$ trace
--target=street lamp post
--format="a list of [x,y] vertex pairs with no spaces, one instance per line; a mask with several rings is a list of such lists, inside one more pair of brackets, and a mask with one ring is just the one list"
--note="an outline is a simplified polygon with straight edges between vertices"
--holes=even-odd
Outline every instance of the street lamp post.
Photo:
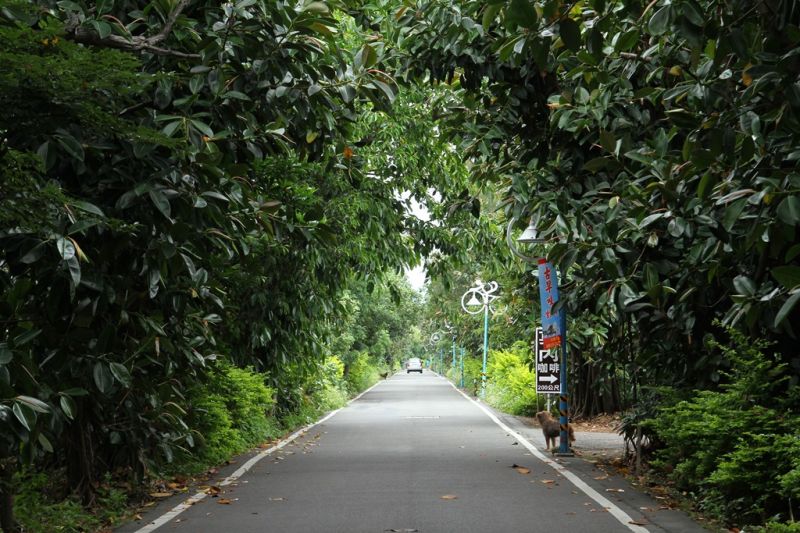
[[460,388],[464,389],[464,356],[465,348],[462,346],[460,349]]
[[[481,388],[481,396],[485,396],[487,359],[488,347],[488,323],[490,310],[492,313],[491,302],[500,297],[494,294],[499,288],[498,282],[492,281],[487,283],[477,280],[476,286],[469,289],[463,294],[461,301],[462,309],[469,314],[474,315],[484,312],[484,332],[483,355],[482,370],[481,377],[482,381]],[[469,297],[469,301],[465,301]]]
[[452,367],[454,379],[455,379],[456,359],[456,337],[454,334],[452,337]]
[[[560,442],[558,455],[565,456],[572,456],[568,436],[569,412],[567,362],[567,340],[566,317],[566,309],[563,305],[559,313],[561,336],[561,344],[559,402]],[[517,241],[524,244],[541,244],[548,241],[541,237],[536,226],[537,222],[532,216],[529,224]],[[544,263],[545,259],[532,257],[521,253],[515,246],[511,237],[511,230],[517,218],[512,218],[507,226],[506,237],[507,243],[514,255],[528,262]],[[562,266],[561,273],[562,284],[566,279],[566,269]]]
[[[429,346],[435,350],[436,345],[438,345],[442,337],[442,333],[436,330],[431,336],[429,340]],[[437,366],[436,363],[436,356],[434,351],[431,355],[431,369],[435,371]],[[441,358],[441,350],[440,352],[440,360]]]

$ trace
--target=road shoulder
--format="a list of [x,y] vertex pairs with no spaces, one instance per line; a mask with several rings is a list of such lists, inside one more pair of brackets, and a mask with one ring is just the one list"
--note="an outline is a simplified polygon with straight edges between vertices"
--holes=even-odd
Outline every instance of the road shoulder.
[[[622,455],[624,443],[618,434],[596,432],[576,432],[575,457],[554,458],[557,462],[576,475],[584,482],[632,517],[637,525],[641,525],[651,532],[660,532],[703,533],[709,531],[683,511],[670,507],[667,502],[653,497],[627,479],[600,468],[598,457],[611,457]],[[551,457],[544,447],[544,439],[540,428],[531,426],[519,417],[500,412],[485,404],[480,403],[505,424],[533,444],[544,454]]]

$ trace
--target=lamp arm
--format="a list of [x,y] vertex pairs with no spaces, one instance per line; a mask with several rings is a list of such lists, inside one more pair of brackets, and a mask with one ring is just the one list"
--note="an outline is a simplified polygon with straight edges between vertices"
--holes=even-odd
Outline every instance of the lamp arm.
[[536,263],[540,257],[535,257],[526,255],[519,251],[515,244],[511,234],[512,229],[517,220],[517,217],[512,217],[507,226],[506,231],[506,240],[507,244],[513,255],[527,262]]

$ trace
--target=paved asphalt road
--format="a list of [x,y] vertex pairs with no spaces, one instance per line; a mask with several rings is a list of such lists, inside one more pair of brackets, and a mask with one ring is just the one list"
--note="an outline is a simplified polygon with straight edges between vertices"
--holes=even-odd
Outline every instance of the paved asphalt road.
[[[658,511],[659,503],[639,493],[622,480],[605,479],[586,462],[574,457],[557,464],[521,439],[543,448],[541,432],[517,426],[510,417],[494,418],[456,391],[446,380],[427,371],[423,374],[397,374],[292,442],[264,457],[238,479],[229,481],[217,496],[204,496],[181,512],[163,516],[189,495],[163,502],[140,521],[121,528],[119,532],[264,533],[347,533],[418,532],[422,533],[533,532],[703,532],[701,528],[678,511]],[[247,461],[247,455],[220,476],[228,476]],[[530,470],[514,469],[515,464]]]

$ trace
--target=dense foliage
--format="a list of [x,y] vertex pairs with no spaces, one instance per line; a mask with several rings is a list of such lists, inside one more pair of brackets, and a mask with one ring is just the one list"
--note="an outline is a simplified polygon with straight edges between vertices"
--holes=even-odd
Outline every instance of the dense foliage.
[[[106,471],[142,477],[203,443],[197,432],[213,437],[211,416],[196,417],[196,409],[217,415],[212,425],[242,445],[266,430],[241,426],[242,409],[219,401],[225,377],[239,395],[259,390],[234,368],[252,367],[265,388],[251,408],[287,417],[302,411],[313,395],[343,316],[349,314],[341,292],[358,279],[375,288],[386,271],[401,270],[435,245],[439,234],[424,234],[429,224],[409,215],[406,208],[409,197],[425,204],[430,198],[409,186],[414,174],[378,175],[359,151],[361,115],[384,110],[397,94],[394,81],[377,67],[384,49],[330,4],[307,2],[297,4],[244,0],[233,4],[199,1],[32,2],[14,0],[0,7],[0,134],[0,458],[1,527],[11,530],[8,506],[14,470],[22,463],[65,469],[69,487],[91,504]],[[343,358],[360,350],[350,391],[364,386],[377,372],[368,351],[380,344],[374,339],[357,339],[362,345],[344,347]],[[389,350],[407,341],[397,336],[383,342],[380,357],[390,363]],[[398,327],[376,319],[370,335]],[[218,360],[234,366],[220,375]],[[333,405],[340,399],[328,398],[316,403]],[[398,300],[409,294],[395,288]],[[439,199],[450,193],[440,185]]]
[[546,253],[568,269],[576,287],[570,293],[571,311],[586,309],[600,316],[620,317],[614,336],[625,336],[628,323],[659,344],[637,346],[653,377],[711,383],[721,362],[708,358],[688,367],[684,355],[701,349],[714,315],[755,332],[763,328],[781,343],[777,347],[791,359],[798,274],[796,232],[798,221],[794,148],[798,133],[794,51],[798,43],[797,14],[792,2],[688,2],[658,4],[632,2],[520,3],[429,3],[417,10],[400,8],[398,34],[408,72],[458,85],[464,92],[450,109],[453,129],[478,178],[495,182],[503,190],[508,215],[538,215],[544,233],[556,242]]
[[663,446],[657,453],[654,465],[667,473],[678,489],[695,492],[702,509],[727,521],[762,523],[774,516],[790,516],[792,507],[800,495],[800,414],[796,411],[800,400],[800,388],[790,386],[784,363],[780,363],[775,356],[765,354],[766,342],[754,342],[735,330],[730,330],[733,342],[721,349],[733,364],[726,376],[730,380],[717,391],[699,391],[693,397],[662,408],[660,415],[647,423]]
[[[531,216],[548,243],[527,251],[528,255],[550,257],[559,267],[568,318],[574,388],[570,391],[579,415],[642,401],[641,386],[663,385],[687,391],[699,386],[715,392],[736,380],[730,373],[737,360],[711,340],[725,336],[725,326],[735,326],[751,340],[762,336],[771,342],[763,351],[778,365],[772,378],[788,385],[778,392],[788,420],[794,420],[799,404],[785,392],[800,383],[800,364],[796,326],[800,321],[799,171],[800,95],[798,52],[800,48],[800,8],[786,0],[691,0],[646,2],[623,0],[477,2],[413,2],[372,11],[399,48],[393,58],[403,79],[451,86],[453,90],[441,104],[443,127],[468,162],[475,184],[499,195],[495,220],[499,227]],[[521,298],[535,303],[535,275],[509,273],[507,253],[483,259],[473,271],[488,279],[504,277],[503,296],[508,307],[497,312],[492,331],[500,343],[509,330],[522,334],[528,322],[505,314]],[[744,523],[771,509],[763,504],[756,514],[746,501],[723,512],[728,521]],[[430,311],[433,318],[473,282],[466,274],[458,291],[443,292]],[[785,433],[770,427],[765,432],[778,442]],[[709,454],[715,466],[729,473],[718,455]]]
[[[468,386],[475,386],[483,330],[481,321],[460,311],[461,294],[478,278],[499,280],[503,291],[492,320],[491,346],[504,349],[533,335],[536,289],[532,266],[513,259],[501,237],[507,225],[533,217],[549,243],[527,251],[558,263],[569,324],[573,407],[587,415],[637,404],[636,423],[664,447],[659,460],[677,465],[673,479],[687,489],[708,488],[705,504],[733,523],[758,521],[797,502],[793,424],[798,412],[800,293],[800,81],[800,10],[792,0],[561,0],[353,2],[242,0],[232,3],[189,0],[74,2],[7,0],[0,8],[0,391],[0,525],[10,530],[7,506],[13,472],[23,463],[66,469],[68,486],[90,504],[105,473],[117,471],[140,477],[184,453],[204,453],[202,437],[244,445],[272,431],[268,414],[302,423],[310,405],[332,406],[408,355],[420,355],[432,332],[444,339],[427,353],[448,353],[454,338],[467,347]],[[490,373],[520,393],[496,401],[513,410],[530,411],[525,391],[531,377],[512,353],[496,352]],[[393,275],[424,257],[433,277],[427,308]],[[698,387],[709,391],[664,410],[665,396],[648,404],[643,385],[676,387],[679,397]],[[712,339],[726,336],[726,326],[769,344],[738,352]],[[739,470],[747,472],[773,499],[736,493]],[[768,380],[775,399],[768,407],[750,389],[748,373]],[[781,460],[785,470],[750,472],[766,460]],[[713,425],[699,427],[691,417],[715,409]],[[742,429],[746,445],[716,435]],[[242,405],[224,400],[225,389],[241,396]],[[686,449],[696,439],[708,443],[702,451]],[[427,217],[412,214],[417,203],[427,208]]]

